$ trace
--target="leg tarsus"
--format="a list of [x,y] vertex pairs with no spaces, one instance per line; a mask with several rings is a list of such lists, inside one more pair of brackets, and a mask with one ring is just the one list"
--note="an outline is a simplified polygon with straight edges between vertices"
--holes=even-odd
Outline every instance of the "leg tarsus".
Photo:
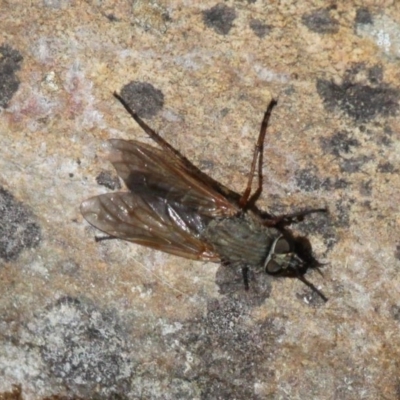
[[249,289],[249,280],[248,275],[249,269],[246,265],[245,267],[242,267],[242,274],[244,285],[245,290],[248,291]]
[[115,239],[119,239],[117,237],[109,235],[110,236],[106,236],[98,237],[100,236],[95,236],[95,241],[96,243],[99,242],[107,240]]

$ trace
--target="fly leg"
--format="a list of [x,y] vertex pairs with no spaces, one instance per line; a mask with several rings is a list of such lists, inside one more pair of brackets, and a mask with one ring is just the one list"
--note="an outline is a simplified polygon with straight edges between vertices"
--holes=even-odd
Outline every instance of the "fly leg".
[[286,214],[274,217],[269,217],[263,221],[263,225],[267,226],[274,227],[278,226],[282,228],[289,225],[293,223],[297,223],[303,220],[305,216],[314,213],[323,213],[328,212],[328,208],[322,208],[318,209],[310,209],[297,212],[290,214]]
[[118,239],[117,237],[109,235],[110,236],[104,236],[98,237],[100,236],[95,236],[95,242],[97,243],[102,241],[114,239]]
[[[246,188],[244,192],[239,201],[239,206],[243,209],[247,208],[253,204],[261,194],[263,177],[262,173],[263,157],[263,150],[265,137],[268,124],[271,114],[273,107],[278,103],[274,100],[271,100],[265,113],[261,126],[260,131],[257,142],[255,146],[251,167]],[[258,162],[258,186],[254,194],[250,197],[253,179],[256,168],[257,160]]]
[[[147,135],[159,145],[172,159],[176,159],[183,163],[188,170],[195,175],[196,179],[201,181],[208,185],[215,187],[221,188],[221,185],[210,177],[205,174],[194,165],[185,157],[177,150],[164,139],[155,131],[142,120],[137,113],[133,110],[131,108],[127,102],[122,96],[115,92],[113,94],[115,98],[119,100],[119,101],[131,116]],[[231,191],[224,188],[223,193]]]
[[162,147],[165,151],[169,153],[174,157],[181,158],[179,159],[185,158],[164,139],[144,122],[135,111],[133,111],[125,100],[125,99],[121,97],[118,93],[114,92],[113,94],[115,98],[117,98],[127,111],[141,128],[149,135],[149,137]]
[[245,290],[248,291],[249,289],[249,276],[248,278],[249,268],[247,266],[243,266],[245,267],[242,267],[242,274],[244,285]]

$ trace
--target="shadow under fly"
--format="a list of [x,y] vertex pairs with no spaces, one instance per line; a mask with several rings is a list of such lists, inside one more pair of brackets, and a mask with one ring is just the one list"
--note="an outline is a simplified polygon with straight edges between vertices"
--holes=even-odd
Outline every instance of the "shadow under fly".
[[[235,267],[241,266],[245,290],[249,289],[248,269],[255,272],[263,271],[269,275],[292,277],[299,279],[326,301],[325,295],[303,276],[309,268],[318,269],[322,265],[313,258],[308,239],[296,237],[287,229],[288,225],[300,221],[308,214],[328,211],[324,209],[309,209],[290,214],[275,216],[259,211],[254,205],[262,190],[262,175],[263,145],[271,112],[276,103],[272,99],[265,113],[256,145],[246,188],[241,196],[220,184],[199,170],[145,123],[118,93],[113,93],[142,129],[158,144],[160,149],[135,140],[111,139],[108,158],[130,191],[104,194],[90,198],[81,204],[81,213],[90,224],[114,238],[122,239],[190,259],[218,262]],[[252,181],[257,171],[258,187],[251,196]]]

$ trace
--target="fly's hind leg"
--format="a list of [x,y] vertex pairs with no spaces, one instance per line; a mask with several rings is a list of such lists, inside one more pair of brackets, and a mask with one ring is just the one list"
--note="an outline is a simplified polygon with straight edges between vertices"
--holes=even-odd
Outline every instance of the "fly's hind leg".
[[126,110],[136,122],[149,137],[153,140],[169,155],[172,160],[178,160],[183,163],[186,168],[190,172],[199,180],[211,186],[220,188],[222,186],[205,174],[194,165],[176,149],[171,145],[155,131],[142,120],[137,113],[133,110],[131,108],[125,99],[118,93],[114,92],[114,96],[123,106]]
[[143,131],[147,133],[149,137],[162,147],[165,151],[171,154],[171,156],[176,157],[181,159],[184,158],[181,154],[156,132],[145,123],[139,116],[129,105],[122,96],[115,92],[113,94],[115,98],[117,98],[126,110],[143,130]]
[[244,285],[245,290],[248,291],[249,289],[249,278],[248,274],[249,272],[249,268],[247,266],[243,266],[241,270],[242,270],[242,274]]
[[117,239],[119,239],[115,236],[110,235],[106,236],[95,236],[95,241],[96,243],[108,240]]

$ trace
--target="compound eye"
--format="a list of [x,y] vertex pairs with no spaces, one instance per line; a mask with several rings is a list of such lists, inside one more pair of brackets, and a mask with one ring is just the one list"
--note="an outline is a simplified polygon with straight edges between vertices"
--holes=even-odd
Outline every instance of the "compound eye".
[[281,237],[276,243],[274,250],[274,253],[277,254],[285,254],[290,252],[291,250],[290,246],[287,240],[283,237]]
[[267,263],[266,267],[266,273],[273,274],[277,274],[281,272],[282,271],[282,267],[279,263],[272,259]]

